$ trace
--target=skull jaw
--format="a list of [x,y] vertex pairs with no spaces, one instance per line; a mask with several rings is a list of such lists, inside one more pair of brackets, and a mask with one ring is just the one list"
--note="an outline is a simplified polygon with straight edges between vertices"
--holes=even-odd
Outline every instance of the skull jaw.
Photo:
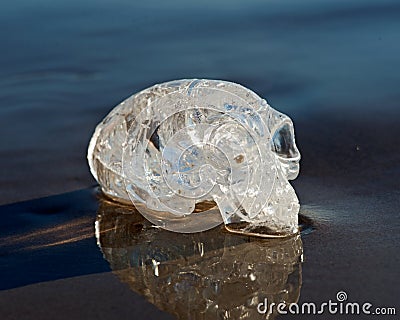
[[257,220],[253,221],[244,219],[238,215],[234,215],[224,222],[226,230],[233,233],[237,233],[252,236],[264,237],[269,238],[282,237],[286,237],[291,236],[299,232],[298,223],[298,210],[299,206],[297,205],[290,210],[286,209],[287,211],[283,214],[288,217],[283,221],[277,220],[272,217],[268,217],[268,219]]
[[265,205],[257,215],[253,216],[247,214],[243,207],[237,205],[237,201],[229,201],[226,197],[224,202],[219,201],[222,199],[215,199],[224,222],[226,230],[233,233],[237,233],[251,236],[255,236],[271,238],[278,237],[287,237],[299,233],[298,220],[298,214],[300,206],[297,196],[293,188],[286,179],[279,175],[280,177],[275,185],[269,198]]
[[297,220],[294,224],[278,226],[273,226],[267,222],[252,222],[240,220],[236,221],[233,220],[225,224],[225,229],[230,232],[244,235],[261,237],[268,238],[280,238],[289,237],[293,235],[298,234],[299,230]]

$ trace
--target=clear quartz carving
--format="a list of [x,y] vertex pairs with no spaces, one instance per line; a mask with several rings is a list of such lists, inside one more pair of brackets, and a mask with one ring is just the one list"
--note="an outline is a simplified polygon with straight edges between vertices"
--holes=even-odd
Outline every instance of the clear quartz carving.
[[197,232],[212,228],[223,222],[229,231],[268,236],[284,236],[298,232],[298,199],[288,180],[296,179],[299,171],[300,154],[295,144],[293,124],[290,118],[274,109],[263,99],[245,87],[228,81],[188,79],[158,84],[133,95],[114,108],[97,127],[90,142],[88,153],[88,159],[91,172],[100,185],[104,193],[117,201],[133,203],[142,215],[154,224],[165,229],[178,232]]

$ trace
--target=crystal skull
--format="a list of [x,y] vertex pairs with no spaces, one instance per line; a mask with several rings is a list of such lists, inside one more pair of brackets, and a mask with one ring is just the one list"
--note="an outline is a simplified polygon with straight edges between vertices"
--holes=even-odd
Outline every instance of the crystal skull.
[[223,222],[229,231],[266,236],[286,236],[297,232],[299,204],[294,190],[288,181],[296,178],[299,171],[300,154],[295,144],[293,123],[290,118],[272,108],[266,101],[250,90],[236,83],[218,80],[185,79],[155,85],[130,97],[114,108],[96,128],[89,145],[88,158],[90,169],[105,194],[117,201],[133,203],[142,215],[155,225],[176,232],[197,232],[213,228]]

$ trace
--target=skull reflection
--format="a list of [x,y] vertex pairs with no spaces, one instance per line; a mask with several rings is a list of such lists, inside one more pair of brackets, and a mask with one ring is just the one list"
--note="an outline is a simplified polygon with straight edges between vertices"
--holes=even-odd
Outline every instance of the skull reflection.
[[132,290],[139,293],[159,308],[174,315],[179,319],[273,319],[274,314],[259,314],[256,307],[267,298],[270,303],[296,303],[299,297],[301,284],[301,267],[302,243],[299,235],[284,239],[261,239],[235,235],[225,232],[220,232],[219,228],[196,234],[184,234],[178,237],[174,234],[152,226],[130,206],[125,207],[104,200],[100,207],[97,222],[97,239],[105,258],[121,281],[128,283]]

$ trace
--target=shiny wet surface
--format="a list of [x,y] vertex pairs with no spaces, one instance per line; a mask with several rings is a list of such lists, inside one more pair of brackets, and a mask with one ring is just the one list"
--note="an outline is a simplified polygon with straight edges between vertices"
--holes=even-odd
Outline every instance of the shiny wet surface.
[[[58,283],[60,278],[78,285],[88,277],[99,276],[93,288],[102,283],[112,282],[114,287],[129,288],[135,296],[107,296],[107,304],[127,314],[133,305],[120,305],[118,301],[127,300],[136,303],[143,298],[151,303],[141,306],[141,311],[135,311],[135,317],[142,317],[144,312],[155,312],[150,304],[180,320],[195,316],[205,319],[214,319],[219,316],[235,319],[264,319],[256,311],[257,304],[266,298],[271,302],[285,301],[289,302],[306,301],[321,302],[333,299],[338,291],[345,290],[354,301],[369,301],[375,305],[397,306],[399,258],[397,254],[399,237],[398,232],[399,222],[390,219],[398,213],[399,202],[397,194],[378,186],[367,185],[345,189],[333,181],[326,181],[324,185],[318,185],[317,180],[306,179],[297,187],[300,195],[304,192],[314,194],[313,200],[302,206],[300,218],[301,236],[284,239],[263,239],[232,234],[220,227],[202,233],[190,234],[179,234],[155,228],[131,207],[118,204],[99,197],[96,188],[0,207],[0,213],[6,218],[1,225],[0,254],[1,294],[4,298],[0,304],[2,310],[11,315],[19,313],[7,301],[10,296],[24,297],[35,286],[57,283],[60,293],[74,294],[74,286],[68,289]],[[111,280],[106,276],[110,271],[118,277]],[[365,196],[364,188],[368,188],[373,195]],[[35,314],[36,305],[26,307]],[[352,215],[362,215],[362,219],[352,219]]]
[[[236,81],[252,89],[294,120],[297,143],[302,155],[300,177],[293,183],[301,203],[301,214],[313,220],[313,228],[305,230],[301,237],[304,261],[301,265],[300,302],[322,302],[334,298],[339,290],[347,292],[350,301],[368,301],[377,306],[396,306],[399,312],[399,269],[400,151],[399,99],[400,67],[400,7],[398,1],[273,1],[230,1],[198,3],[152,1],[144,3],[121,1],[52,2],[44,0],[34,4],[27,1],[1,3],[0,36],[2,49],[0,55],[0,147],[1,163],[0,188],[0,276],[0,309],[1,319],[60,319],[81,318],[130,319],[168,316],[149,303],[155,278],[152,264],[136,269],[134,264],[122,270],[97,243],[94,226],[99,213],[99,204],[90,187],[93,183],[85,159],[87,144],[95,126],[113,106],[131,94],[157,82],[181,78],[207,77]],[[124,238],[147,231],[132,229],[115,247],[120,260],[136,252],[137,242],[124,249]],[[248,246],[246,241],[210,248],[219,257],[232,246],[243,251]],[[128,282],[139,272],[153,278],[137,287]],[[161,305],[162,291],[152,295],[157,307],[169,312],[171,306]],[[175,244],[181,255],[187,254],[179,246],[186,242],[174,234],[168,240]],[[201,264],[190,251],[185,265],[175,264],[187,269],[194,264]],[[239,294],[224,305],[228,308],[246,303]],[[62,195],[12,204],[8,203],[54,195]],[[192,277],[181,283],[193,283],[193,288],[200,288]],[[119,238],[108,236],[108,249]],[[224,233],[212,234],[217,240],[228,236]],[[265,277],[274,274],[271,269],[264,272]],[[209,238],[198,241],[207,246]],[[332,318],[352,319],[350,315]],[[311,316],[295,316],[297,320]]]

